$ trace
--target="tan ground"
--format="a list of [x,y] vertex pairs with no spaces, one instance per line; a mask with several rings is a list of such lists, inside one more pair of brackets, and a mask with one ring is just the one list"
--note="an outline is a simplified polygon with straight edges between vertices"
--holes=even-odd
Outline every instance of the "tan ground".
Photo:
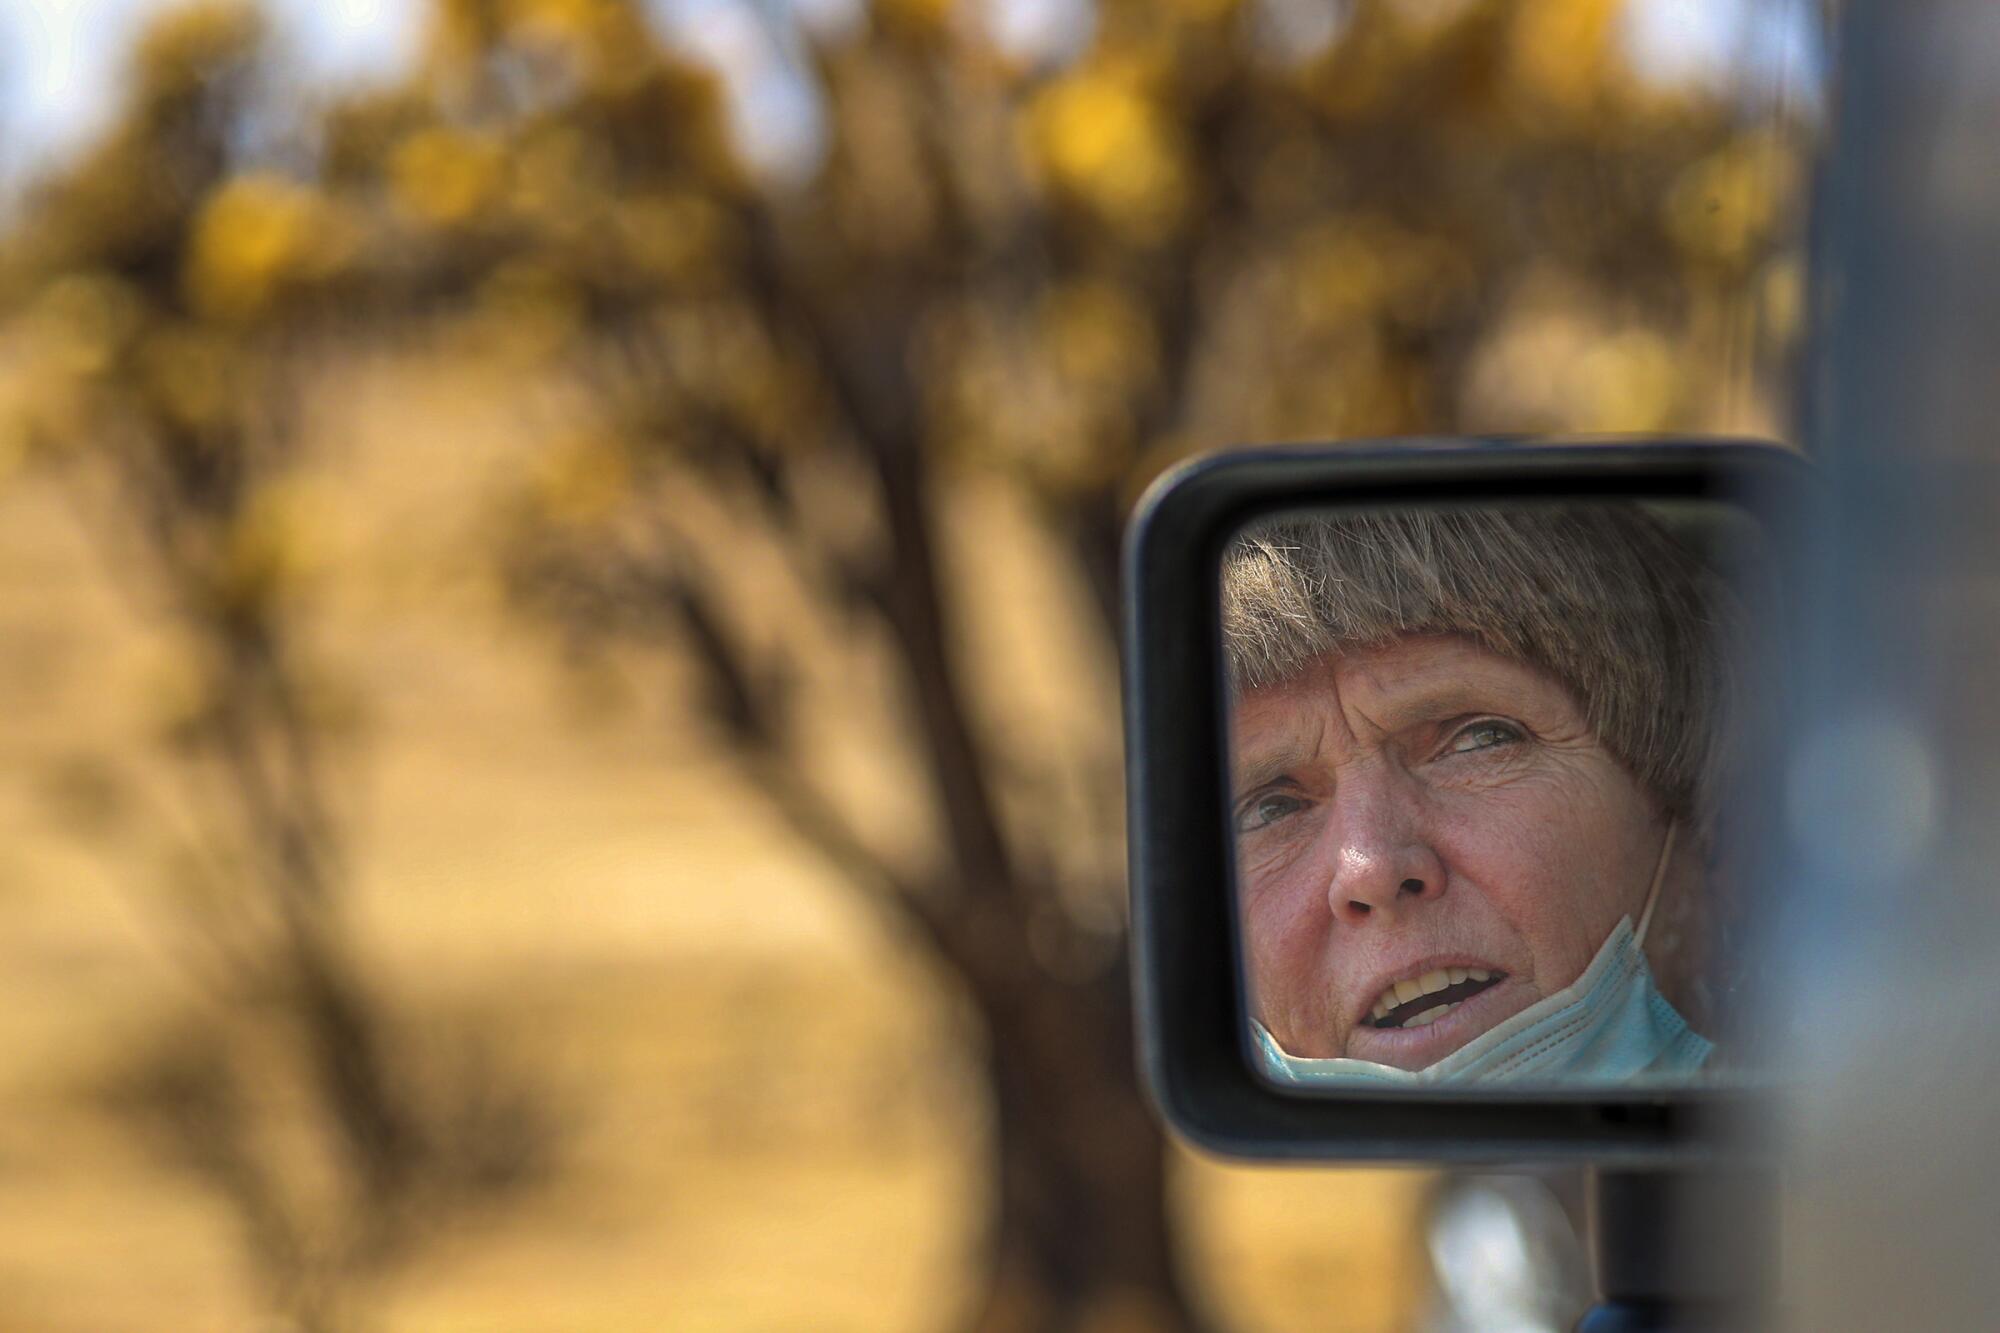
[[[493,616],[490,588],[463,554],[465,529],[508,451],[508,415],[453,385],[370,375],[342,392],[319,490],[323,661],[366,705],[364,731],[338,781],[355,848],[355,916],[382,984],[408,1013],[475,1015],[504,1033],[508,1057],[535,1074],[565,1126],[561,1171],[522,1205],[452,1232],[382,1295],[386,1330],[917,1330],[949,1326],[974,1259],[982,1107],[951,1047],[956,1028],[936,987],[857,902],[794,847],[693,732],[660,727],[639,677],[626,704],[582,709],[543,641]],[[176,660],[51,484],[19,475],[0,485],[0,1058],[0,1330],[260,1329],[253,1293],[226,1211],[158,1163],[90,1096],[190,995],[163,935],[154,829],[171,814],[171,788],[121,832],[79,833],[56,812],[62,773],[139,755]],[[1414,1306],[1416,1173],[1248,1170],[1183,1159],[1176,1175],[1193,1270],[1221,1323],[1244,1330],[1408,1328]],[[862,775],[860,792],[894,814],[894,780]],[[1048,612],[1034,584],[1012,602],[1024,625]]]

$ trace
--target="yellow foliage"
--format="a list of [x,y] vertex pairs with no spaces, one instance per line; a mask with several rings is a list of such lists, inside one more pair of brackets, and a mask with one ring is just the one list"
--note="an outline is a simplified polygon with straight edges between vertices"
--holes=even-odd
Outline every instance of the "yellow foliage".
[[126,284],[105,274],[89,270],[60,275],[37,293],[18,316],[0,323],[0,479],[38,454],[60,452],[90,438],[102,387],[118,381],[135,334],[144,320],[138,301]]
[[336,182],[358,178],[372,180],[394,146],[413,124],[427,120],[434,112],[409,88],[360,91],[328,108],[321,126],[321,169],[325,180]]
[[1298,240],[1292,266],[1290,290],[1297,318],[1307,328],[1322,328],[1355,320],[1372,318],[1384,304],[1385,294],[1393,278],[1389,271],[1391,242],[1377,229],[1336,221],[1328,221],[1310,229]]
[[504,17],[509,37],[520,44],[563,61],[580,83],[602,90],[621,90],[634,86],[656,62],[656,43],[644,20],[641,5],[611,0],[509,0]]
[[215,79],[223,67],[249,59],[263,36],[262,18],[256,7],[242,0],[204,0],[169,10],[148,26],[135,51],[132,69],[143,98],[162,99],[182,96]]
[[1226,19],[1241,8],[1241,0],[1170,0],[1170,7],[1180,18],[1199,23],[1208,23]]
[[1469,18],[1476,18],[1481,10],[1490,7],[1490,0],[1400,0],[1389,16],[1397,23],[1400,34],[1415,46],[1428,44],[1453,31],[1456,26]]
[[949,20],[956,5],[956,0],[875,0],[873,8],[878,21],[893,29],[913,30],[923,32],[941,32]]
[[582,318],[581,299],[572,280],[537,260],[515,260],[502,266],[480,286],[473,317],[473,351],[512,365],[531,363],[549,354],[574,333]]
[[1027,132],[1032,157],[1054,184],[1098,213],[1109,224],[1142,240],[1156,239],[1176,226],[1188,202],[1189,182],[1171,121],[1138,72],[1127,64],[1096,63],[1057,81],[1035,98],[1028,111]]
[[26,323],[32,353],[39,372],[56,378],[79,379],[100,375],[113,367],[142,321],[138,300],[125,283],[105,273],[85,270],[61,275],[52,281],[35,302]]
[[184,275],[189,300],[202,314],[226,320],[249,320],[262,314],[293,284],[323,275],[345,257],[346,242],[334,225],[328,208],[313,189],[269,173],[253,173],[226,182],[204,203],[194,222]]
[[1586,111],[1611,79],[1624,77],[1624,72],[1611,57],[1622,0],[1523,0],[1512,32],[1512,66],[1516,81],[1536,99],[1568,111]]
[[410,135],[395,149],[390,166],[390,183],[396,203],[408,214],[433,226],[450,227],[466,222],[493,199],[502,183],[505,161],[500,146],[483,137],[447,127],[429,127]]
[[427,6],[428,15],[424,47],[424,78],[453,83],[481,59],[491,37],[492,15],[489,0],[435,0]]
[[814,383],[798,365],[766,352],[748,360],[730,380],[725,397],[730,408],[757,438],[778,453],[800,454],[816,443],[815,433],[824,427],[815,413]]
[[585,44],[608,20],[616,7],[601,0],[510,0],[507,6],[507,23],[510,30],[543,36],[551,40]]
[[1304,231],[1286,257],[1286,285],[1294,318],[1305,332],[1324,331],[1389,319],[1421,323],[1462,296],[1472,282],[1463,257],[1439,239],[1413,234],[1383,220],[1365,217],[1321,223]]
[[516,213],[544,228],[560,232],[568,221],[592,215],[602,208],[611,188],[602,147],[574,126],[556,124],[537,127],[515,146],[510,167],[509,204]]
[[725,220],[715,204],[693,191],[660,191],[628,200],[617,209],[614,222],[626,253],[645,273],[672,281],[684,281],[699,277],[720,258],[727,236]]
[[227,530],[211,590],[220,608],[241,613],[266,608],[285,592],[296,590],[317,563],[325,502],[309,483],[294,479],[260,486]]
[[1116,283],[1093,280],[1064,284],[1049,295],[1042,311],[1044,339],[1059,372],[1072,381],[1120,392],[1152,374],[1156,355],[1154,329],[1145,311]]
[[159,411],[177,426],[196,430],[225,422],[240,402],[240,378],[244,349],[235,341],[213,330],[192,325],[165,329],[147,338],[138,353],[139,382]]
[[1684,170],[1666,202],[1666,219],[1671,233],[1690,254],[1733,266],[1755,259],[1777,228],[1797,187],[1799,170],[1796,152],[1772,136],[1763,134],[1741,137]]
[[1400,13],[1375,2],[1358,6],[1343,19],[1339,38],[1301,68],[1306,89],[1321,113],[1343,120],[1365,119],[1409,87],[1412,80],[1424,77],[1420,67],[1413,66],[1414,47],[1408,25],[1400,20]]

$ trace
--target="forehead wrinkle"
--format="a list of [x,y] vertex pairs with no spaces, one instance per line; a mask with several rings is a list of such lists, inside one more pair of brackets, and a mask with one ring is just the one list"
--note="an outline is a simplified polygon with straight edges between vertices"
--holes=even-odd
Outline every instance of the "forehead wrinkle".
[[[1350,693],[1342,692],[1337,699],[1350,735],[1358,740],[1363,736],[1380,737],[1388,734],[1392,729],[1370,713],[1361,700],[1350,697]],[[1383,692],[1377,689],[1378,696]]]
[[1324,709],[1312,708],[1312,727],[1287,728],[1283,739],[1269,748],[1253,754],[1239,754],[1236,778],[1239,790],[1254,788],[1318,756],[1323,752],[1327,729],[1327,715]]
[[1390,736],[1408,721],[1408,714],[1433,695],[1463,693],[1463,683],[1453,675],[1445,675],[1427,663],[1413,668],[1404,663],[1397,670],[1375,660],[1344,658],[1328,685],[1352,743],[1356,746]]

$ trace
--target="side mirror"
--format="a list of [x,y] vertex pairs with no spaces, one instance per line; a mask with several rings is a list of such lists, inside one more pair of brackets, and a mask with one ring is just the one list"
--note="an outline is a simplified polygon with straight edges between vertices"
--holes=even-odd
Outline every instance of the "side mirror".
[[1428,439],[1233,451],[1193,462],[1159,481],[1140,504],[1126,546],[1125,684],[1135,983],[1144,1073],[1166,1121],[1193,1142],[1230,1155],[1297,1159],[1584,1160],[1639,1166],[1699,1160],[1719,1142],[1709,1131],[1770,1079],[1752,1019],[1764,923],[1753,886],[1774,820],[1766,776],[1773,673],[1789,635],[1785,569],[1804,466],[1790,449],[1749,440],[1626,439],[1563,443]]

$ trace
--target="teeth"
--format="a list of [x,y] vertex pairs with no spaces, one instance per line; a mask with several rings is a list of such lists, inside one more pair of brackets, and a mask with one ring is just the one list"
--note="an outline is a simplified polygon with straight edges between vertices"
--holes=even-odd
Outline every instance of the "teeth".
[[[1448,967],[1427,972],[1419,977],[1395,982],[1383,991],[1371,1010],[1371,1020],[1380,1021],[1400,1006],[1466,981],[1487,982],[1494,974],[1485,969],[1456,967]],[[1435,1006],[1399,1025],[1405,1027],[1422,1026],[1457,1003],[1445,1006]]]
[[1435,1006],[1426,1010],[1403,1023],[1402,1027],[1406,1029],[1424,1026],[1436,1021],[1457,1007],[1457,1002],[1450,1004]]

